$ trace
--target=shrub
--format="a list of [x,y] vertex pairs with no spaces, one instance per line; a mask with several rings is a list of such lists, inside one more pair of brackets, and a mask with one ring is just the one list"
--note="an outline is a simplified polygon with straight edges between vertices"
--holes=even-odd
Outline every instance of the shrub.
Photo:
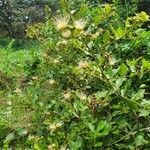
[[[118,15],[115,10],[115,6],[107,4],[105,5],[94,7],[85,3],[81,5],[79,10],[72,10],[64,3],[63,8],[57,16],[49,19],[44,23],[37,24],[28,28],[28,36],[32,38],[36,38],[43,43],[43,54],[39,59],[40,63],[36,67],[36,72],[32,73],[33,77],[30,80],[30,85],[22,89],[23,93],[18,92],[11,97],[13,99],[24,99],[28,104],[26,109],[31,112],[27,117],[28,122],[30,122],[30,126],[26,123],[14,129],[4,140],[4,147],[12,146],[16,148],[45,149],[59,149],[73,149],[71,150],[83,149],[87,150],[94,149],[149,149],[149,112],[150,108],[149,97],[149,77],[150,63],[148,59],[150,47],[150,32],[142,28],[143,23],[149,21],[149,16],[144,12],[139,13],[134,16],[127,18],[123,21],[119,20]],[[16,145],[12,144],[15,138]]]

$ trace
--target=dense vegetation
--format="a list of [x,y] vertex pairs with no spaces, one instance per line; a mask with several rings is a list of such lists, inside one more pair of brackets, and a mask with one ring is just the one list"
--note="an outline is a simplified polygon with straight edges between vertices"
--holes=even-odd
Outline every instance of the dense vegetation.
[[7,38],[0,40],[0,107],[0,149],[31,150],[120,150],[148,150],[150,146],[150,72],[150,43],[149,16],[145,11],[138,12],[138,1],[135,0],[124,3],[126,7],[120,7],[120,1],[115,0],[110,3],[98,3],[98,1],[69,1],[61,0],[57,11],[53,12],[46,8],[41,21],[34,24],[29,24],[26,31],[28,39],[19,40]]

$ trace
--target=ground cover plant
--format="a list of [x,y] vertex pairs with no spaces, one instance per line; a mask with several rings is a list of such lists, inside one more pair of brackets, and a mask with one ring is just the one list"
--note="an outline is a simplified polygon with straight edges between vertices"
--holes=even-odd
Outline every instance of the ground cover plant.
[[[80,8],[76,9],[73,4],[69,4],[62,0],[60,9],[55,17],[49,12],[45,23],[38,23],[28,27],[27,32],[29,38],[38,40],[42,45],[40,53],[28,53],[24,56],[18,53],[17,58],[20,56],[21,67],[19,62],[13,62],[12,67],[16,64],[15,69],[19,68],[16,72],[23,70],[18,74],[11,74],[10,69],[4,68],[3,64],[0,69],[2,69],[0,76],[2,82],[0,82],[0,93],[1,97],[0,102],[2,105],[0,109],[0,148],[5,149],[65,150],[113,150],[117,149],[142,150],[148,150],[150,146],[150,114],[150,95],[149,91],[150,77],[150,32],[149,27],[145,28],[142,26],[149,21],[149,16],[143,11],[121,19],[121,13],[118,13],[118,9],[112,4],[97,5],[97,6],[84,2],[79,4]],[[12,57],[15,57],[14,52]]]

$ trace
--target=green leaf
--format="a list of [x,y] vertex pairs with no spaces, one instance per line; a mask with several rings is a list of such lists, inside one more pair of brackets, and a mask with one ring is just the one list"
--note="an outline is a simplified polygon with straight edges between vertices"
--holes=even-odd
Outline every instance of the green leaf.
[[150,61],[148,61],[144,59],[142,61],[141,73],[143,74],[144,71],[149,70],[150,70]]
[[137,60],[133,59],[132,61],[127,61],[127,63],[133,73],[137,72],[136,71],[136,68]]
[[94,124],[93,126],[90,122],[88,125],[88,126],[90,130],[91,130],[94,134],[95,130]]
[[147,15],[147,13],[143,11],[142,12],[136,15],[135,17],[138,21],[142,21],[145,22],[149,21],[149,15]]
[[77,142],[71,141],[70,148],[73,150],[77,150],[81,147],[82,143],[81,141],[75,141]]
[[143,99],[141,103],[141,105],[147,109],[148,110],[150,110],[150,100]]
[[113,34],[116,35],[117,33],[115,29],[112,25],[113,24],[110,24],[110,28]]
[[116,39],[118,39],[122,38],[125,34],[125,30],[121,28],[123,27],[119,26],[117,30],[110,24],[110,28]]
[[100,66],[104,64],[105,61],[104,56],[103,58],[100,54],[97,58]]
[[96,93],[95,92],[95,96],[98,101],[100,99],[106,97],[107,93],[109,92],[107,91],[100,91]]
[[98,142],[93,146],[96,147],[101,147],[103,144],[103,142]]
[[144,96],[145,90],[144,89],[140,89],[137,93],[132,96],[132,99],[137,101],[138,100],[142,99]]
[[126,74],[128,71],[128,67],[123,63],[120,67],[118,73],[122,76],[126,75]]
[[115,86],[116,90],[118,90],[122,84],[124,82],[125,78],[120,78],[116,80]]
[[131,26],[129,19],[128,17],[127,20],[125,22],[125,26],[126,28],[130,28]]
[[149,116],[150,112],[146,110],[142,109],[140,109],[139,112],[140,112],[139,116],[142,117],[144,117]]
[[144,137],[142,135],[138,135],[135,139],[135,144],[137,147],[143,145],[144,143]]
[[103,129],[102,131],[101,129],[100,136],[105,136],[109,134],[110,129],[110,125],[108,124],[106,124],[104,128]]
[[110,41],[110,33],[111,32],[107,31],[103,34],[103,43],[106,44]]
[[98,124],[96,131],[98,132],[104,128],[107,124],[107,122],[105,121],[100,121]]
[[125,29],[124,31],[120,26],[117,30],[117,33],[116,38],[118,39],[123,37],[125,33]]
[[88,6],[86,4],[82,4],[80,7],[79,11],[78,12],[75,16],[76,18],[80,18],[86,15],[86,14],[88,10]]
[[108,13],[112,12],[112,8],[110,4],[106,4],[105,7],[106,13],[110,14]]
[[67,15],[68,10],[68,6],[69,6],[65,0],[60,0],[59,3],[60,1],[61,10],[63,13],[63,14]]
[[135,100],[128,100],[130,99],[126,100],[126,103],[131,109],[138,110],[138,106],[139,107],[137,103],[138,102],[133,101]]

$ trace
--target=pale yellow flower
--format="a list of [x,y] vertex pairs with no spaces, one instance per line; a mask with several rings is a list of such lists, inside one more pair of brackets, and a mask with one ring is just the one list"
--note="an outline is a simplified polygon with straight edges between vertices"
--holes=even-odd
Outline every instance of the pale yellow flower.
[[98,31],[90,36],[94,39],[96,39],[100,34],[100,32]]
[[80,93],[79,98],[82,100],[86,100],[87,96],[86,94],[82,93]]
[[51,131],[55,131],[56,129],[57,128],[55,124],[51,124],[49,127],[49,128]]
[[69,21],[70,20],[68,16],[64,16],[66,17],[59,17],[55,18],[54,22],[57,30],[59,31],[64,29],[67,28]]
[[61,42],[62,44],[67,45],[68,41],[67,43],[67,40],[63,39]]
[[66,147],[68,146],[61,146],[60,150],[67,150]]
[[76,21],[75,20],[74,25],[77,30],[83,30],[84,29],[86,25],[86,21],[82,19]]
[[33,76],[32,79],[34,80],[38,80],[38,76]]
[[58,128],[60,128],[61,127],[63,123],[61,122],[57,122],[59,123],[54,123],[49,126],[49,129],[53,132]]
[[72,9],[71,14],[73,14],[77,11],[75,10],[73,10]]
[[56,127],[58,128],[62,126],[64,124],[62,122],[58,122],[57,124],[56,122]]
[[59,63],[59,60],[58,59],[54,59],[53,61],[55,64]]
[[69,38],[71,35],[71,31],[70,30],[66,30],[62,32],[62,36],[65,38]]
[[7,103],[8,105],[12,105],[12,101],[8,101]]
[[52,144],[48,146],[48,150],[55,150],[56,148],[56,144]]
[[36,137],[33,135],[29,135],[28,137],[29,141],[34,140]]
[[55,80],[51,79],[50,78],[49,82],[51,85],[55,83]]
[[64,93],[64,95],[63,95],[65,99],[69,99],[71,96],[70,92],[66,92],[68,93]]
[[43,55],[44,58],[48,58],[48,56],[45,52]]
[[57,43],[57,46],[66,46],[68,42],[66,41],[68,40],[64,39],[60,41]]
[[86,68],[88,66],[88,62],[87,61],[83,61],[81,60],[78,64],[77,68],[79,69],[84,68]]
[[13,91],[16,93],[21,93],[22,91],[18,88],[17,88]]
[[117,60],[115,58],[111,57],[109,59],[109,64],[112,66],[116,64],[117,62]]

